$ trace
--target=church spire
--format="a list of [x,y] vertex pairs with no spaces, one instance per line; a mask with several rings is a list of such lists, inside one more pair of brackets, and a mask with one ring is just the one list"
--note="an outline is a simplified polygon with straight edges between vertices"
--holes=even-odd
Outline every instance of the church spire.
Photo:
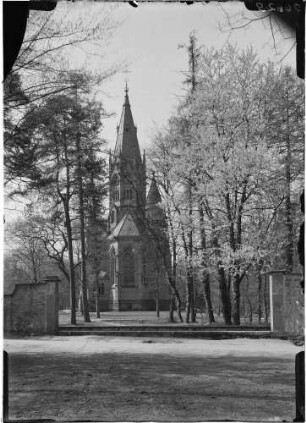
[[137,129],[134,123],[129,100],[128,89],[127,83],[126,82],[125,91],[125,97],[121,116],[119,125],[117,131],[117,137],[115,149],[115,156],[123,155],[127,158],[134,158],[138,160],[141,159],[139,146],[137,136]]

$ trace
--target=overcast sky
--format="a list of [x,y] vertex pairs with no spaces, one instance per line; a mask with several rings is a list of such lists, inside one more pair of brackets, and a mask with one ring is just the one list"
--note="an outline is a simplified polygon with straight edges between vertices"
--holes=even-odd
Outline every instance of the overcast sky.
[[[180,3],[151,3],[141,4],[135,9],[127,3],[117,4],[113,12],[115,20],[121,21],[109,44],[107,52],[108,62],[125,60],[129,63],[127,72],[120,72],[110,81],[104,85],[101,97],[107,110],[116,113],[116,116],[105,121],[104,137],[114,146],[117,124],[120,118],[124,95],[125,80],[128,80],[130,100],[135,123],[138,128],[138,137],[141,148],[146,148],[150,143],[155,124],[159,126],[164,125],[174,110],[179,98],[183,93],[182,83],[184,76],[182,72],[187,70],[188,57],[186,51],[178,48],[179,44],[186,44],[191,31],[195,30],[200,44],[210,47],[221,48],[228,41],[242,48],[252,45],[264,62],[269,58],[274,61],[292,65],[295,69],[295,48],[292,48],[294,40],[286,34],[281,34],[276,24],[273,29],[276,45],[275,49],[273,37],[269,23],[258,20],[245,28],[229,31],[228,14],[233,22],[238,20],[240,24],[248,22],[241,19],[242,14],[248,17],[258,18],[258,13],[248,12],[242,2],[233,2],[221,3],[213,2],[194,4],[190,6]],[[102,67],[106,64],[94,58],[88,63],[88,67]],[[78,6],[77,2],[69,7]],[[106,7],[100,4],[97,8]]]

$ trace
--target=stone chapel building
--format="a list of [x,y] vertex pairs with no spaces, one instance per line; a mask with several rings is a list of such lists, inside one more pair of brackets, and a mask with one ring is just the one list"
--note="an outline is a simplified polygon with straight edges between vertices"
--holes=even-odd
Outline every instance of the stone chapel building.
[[146,162],[145,155],[141,156],[137,135],[137,128],[134,123],[129,99],[127,86],[120,122],[117,128],[117,137],[114,151],[110,151],[109,172],[110,187],[109,200],[109,250],[110,305],[110,309],[120,311],[135,310],[169,310],[170,293],[166,279],[165,263],[169,263],[170,252],[164,229],[166,222],[165,215],[159,204],[161,199],[155,179],[153,174],[148,192],[146,194]]

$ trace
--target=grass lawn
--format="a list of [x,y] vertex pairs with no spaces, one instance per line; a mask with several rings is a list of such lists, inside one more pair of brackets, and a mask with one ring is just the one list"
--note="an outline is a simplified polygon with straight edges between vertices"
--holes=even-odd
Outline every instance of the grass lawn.
[[8,340],[6,347],[10,356],[10,419],[42,419],[100,421],[203,421],[207,420],[272,421],[291,421],[295,416],[294,356],[300,349],[286,341],[272,340],[214,340],[156,339],[80,337],[69,337],[41,340]]

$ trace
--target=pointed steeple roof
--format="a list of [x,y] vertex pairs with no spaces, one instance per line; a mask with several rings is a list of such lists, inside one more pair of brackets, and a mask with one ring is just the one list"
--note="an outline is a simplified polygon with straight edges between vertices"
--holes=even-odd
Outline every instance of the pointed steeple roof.
[[118,156],[122,154],[126,157],[137,158],[141,158],[139,146],[137,136],[137,131],[136,127],[134,123],[130,105],[128,93],[128,88],[126,84],[125,93],[125,98],[122,111],[120,122],[117,128],[117,137],[115,149],[114,153]]
[[156,205],[162,201],[161,197],[157,184],[155,177],[155,173],[153,172],[152,180],[150,188],[148,193],[146,202],[148,206]]

